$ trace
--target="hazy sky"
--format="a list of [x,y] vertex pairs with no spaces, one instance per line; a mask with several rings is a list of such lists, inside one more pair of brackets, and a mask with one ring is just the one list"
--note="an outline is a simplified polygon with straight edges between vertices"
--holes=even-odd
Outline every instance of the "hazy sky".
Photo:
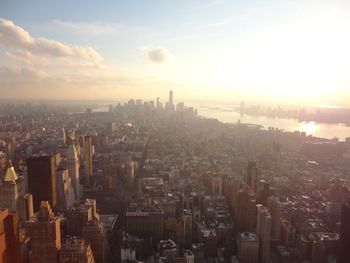
[[158,0],[97,1],[77,0],[71,1],[0,0],[0,96],[5,98],[96,99],[142,98],[151,100],[160,95],[165,101],[169,89],[174,89],[175,99],[193,99],[273,102],[279,104],[291,103],[350,105],[350,0],[277,0],[273,1],[225,0],[178,0],[174,1]]

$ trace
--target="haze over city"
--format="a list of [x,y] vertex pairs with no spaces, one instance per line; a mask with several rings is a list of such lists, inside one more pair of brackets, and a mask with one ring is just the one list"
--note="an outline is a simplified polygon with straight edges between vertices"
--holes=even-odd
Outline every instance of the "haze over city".
[[0,52],[1,98],[17,99],[127,99],[132,97],[151,98],[161,95],[165,97],[169,89],[175,90],[178,98],[187,99],[227,101],[251,100],[264,103],[304,104],[350,106],[350,38],[348,33],[350,24],[350,3],[346,1],[235,1],[212,0],[208,1],[68,1],[51,2],[45,1],[0,1]]
[[350,263],[350,0],[173,0],[100,0],[47,1],[0,0],[0,263]]

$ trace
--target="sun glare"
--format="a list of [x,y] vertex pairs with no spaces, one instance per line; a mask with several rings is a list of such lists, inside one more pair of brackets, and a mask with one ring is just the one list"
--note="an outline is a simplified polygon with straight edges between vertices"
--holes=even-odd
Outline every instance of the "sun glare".
[[314,135],[320,127],[318,126],[320,125],[314,122],[302,122],[298,130],[302,132],[304,132],[308,135]]

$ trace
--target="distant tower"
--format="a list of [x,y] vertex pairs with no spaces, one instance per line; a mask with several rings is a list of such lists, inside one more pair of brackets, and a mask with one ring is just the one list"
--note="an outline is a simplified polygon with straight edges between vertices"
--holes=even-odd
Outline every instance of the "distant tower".
[[175,108],[173,100],[173,92],[171,89],[169,92],[169,100],[166,104],[166,109],[171,111],[175,110]]
[[257,210],[257,219],[256,232],[259,238],[260,244],[260,262],[262,263],[266,263],[270,262],[270,244],[271,226],[271,222],[272,220],[267,208],[260,204],[256,206]]
[[85,136],[84,139],[84,147],[85,153],[84,151],[85,168],[86,174],[89,179],[91,177],[93,173],[92,162],[93,149],[92,140],[91,136]]
[[345,263],[349,262],[350,256],[350,251],[349,247],[350,241],[350,223],[349,225],[350,219],[350,200],[348,200],[348,202],[342,206],[341,221],[340,238],[338,246],[338,252],[337,263]]
[[33,196],[33,202],[34,212],[38,211],[41,205],[41,201],[46,200],[55,207],[57,202],[56,183],[56,168],[55,157],[50,155],[44,156],[34,156],[27,158],[27,162],[28,184],[29,191]]
[[7,169],[5,175],[3,179],[2,184],[0,182],[0,207],[7,207],[10,213],[17,212],[24,221],[25,217],[24,192],[24,183],[23,179],[18,177],[12,165],[10,160],[7,165]]
[[30,237],[31,241],[31,247],[30,262],[40,263],[57,262],[58,258],[58,253],[61,248],[60,218],[54,214],[51,208],[49,203],[46,201],[42,201],[40,206],[40,210],[29,220],[25,222],[25,227],[26,231]]
[[240,114],[243,115],[244,113],[244,103],[245,102],[241,101],[240,106]]
[[169,92],[169,106],[173,105],[173,92],[171,89]]

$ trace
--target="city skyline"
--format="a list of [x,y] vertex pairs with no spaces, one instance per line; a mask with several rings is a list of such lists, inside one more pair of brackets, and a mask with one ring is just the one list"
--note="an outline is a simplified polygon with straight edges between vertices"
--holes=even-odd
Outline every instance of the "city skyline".
[[346,1],[308,1],[264,2],[254,1],[244,2],[216,1],[179,1],[175,3],[155,1],[144,2],[140,1],[131,2],[107,1],[102,4],[81,1],[53,3],[34,1],[29,4],[24,1],[1,1],[0,6],[0,73],[2,81],[0,90],[2,99],[77,99],[81,100],[102,99],[154,98],[160,95],[164,100],[169,89],[174,90],[179,98],[187,99],[235,101],[250,100],[265,103],[350,106],[350,63],[349,38],[346,33],[350,25],[349,13],[350,7]]

